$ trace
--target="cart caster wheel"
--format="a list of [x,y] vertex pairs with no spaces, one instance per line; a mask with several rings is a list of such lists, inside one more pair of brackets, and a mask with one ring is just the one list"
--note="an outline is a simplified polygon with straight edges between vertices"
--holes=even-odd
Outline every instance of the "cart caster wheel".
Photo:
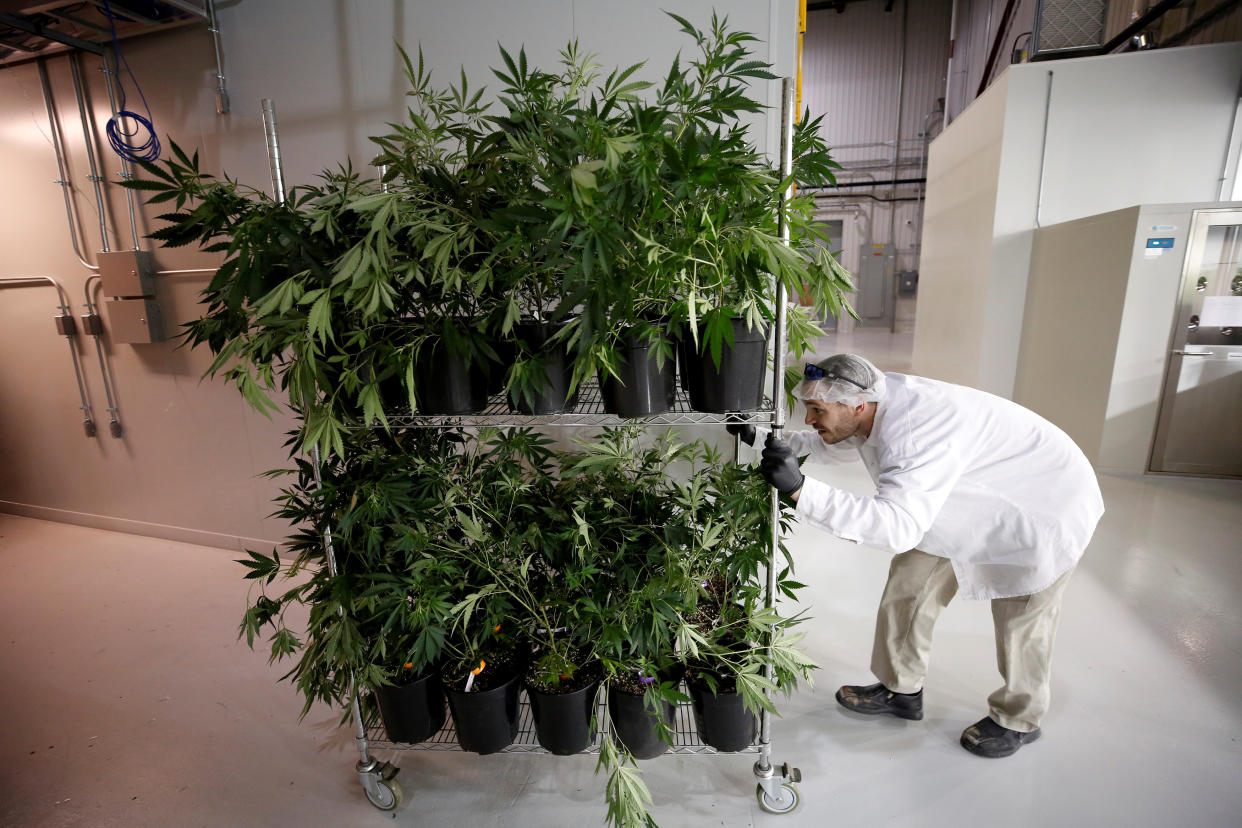
[[760,808],[767,813],[778,814],[787,814],[792,812],[798,807],[800,800],[798,789],[792,783],[785,783],[779,788],[777,798],[770,797],[762,785],[757,785],[756,794]]
[[369,789],[364,787],[364,791],[368,800],[373,806],[382,811],[395,811],[403,802],[403,792],[399,783],[394,779],[385,780],[381,779],[375,782],[376,789],[374,793]]

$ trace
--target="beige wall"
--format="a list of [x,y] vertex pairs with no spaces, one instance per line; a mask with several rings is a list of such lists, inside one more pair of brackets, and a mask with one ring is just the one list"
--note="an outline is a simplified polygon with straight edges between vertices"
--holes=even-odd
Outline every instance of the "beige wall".
[[1003,134],[1003,118],[1008,78],[1003,76],[932,144],[929,157],[919,294],[919,309],[915,323],[913,373],[961,384],[972,384],[979,373],[981,328],[986,308]]
[[1139,208],[1135,207],[1073,222],[1042,228],[1035,232],[1021,341],[1020,357],[1013,399],[1048,419],[1068,433],[1093,463],[1098,462],[1127,289]]
[[[1196,209],[1242,208],[1241,202],[1146,206],[1140,211],[1137,232],[1129,252],[1130,286],[1125,296],[1098,463],[1099,469],[1137,472],[1146,470],[1155,434],[1166,372],[1168,368],[1186,252],[1190,246],[1193,214]],[[1156,254],[1145,247],[1146,239],[1158,226],[1160,234],[1174,237],[1174,255]]]
[[1242,79],[1242,42],[1012,66],[932,143],[913,370],[1008,397],[1013,395],[1033,232],[1037,227],[1146,203],[1199,202],[1217,199]]
[[[669,8],[706,27],[711,15],[707,4],[554,0],[516,4],[385,0],[249,0],[221,6],[220,21],[233,114],[221,117],[214,112],[215,63],[211,39],[202,25],[126,41],[123,48],[151,107],[159,136],[201,151],[203,168],[265,190],[270,186],[259,114],[259,98],[275,99],[288,186],[310,182],[318,171],[347,161],[364,168],[372,152],[366,138],[403,116],[405,87],[394,39],[416,54],[420,43],[439,84],[454,82],[462,65],[474,83],[499,86],[486,68],[498,62],[495,43],[526,49],[530,62],[550,69],[560,50],[575,36],[608,67],[649,59],[648,76],[658,80],[676,52],[693,47],[661,9]],[[232,386],[200,378],[210,355],[177,348],[173,342],[136,346],[105,342],[125,436],[110,437],[104,392],[93,342],[76,343],[100,434],[86,438],[68,346],[53,325],[58,303],[51,288],[0,288],[0,510],[230,547],[277,542],[287,527],[267,517],[279,485],[257,475],[286,463],[286,420],[268,421],[248,408]],[[0,276],[47,275],[63,283],[79,316],[88,273],[72,251],[37,72],[33,63],[0,69],[0,174],[5,197],[0,204]],[[733,26],[761,37],[757,50],[784,74],[792,73],[797,13],[793,0],[715,2]],[[101,241],[66,57],[48,63],[65,136],[87,259],[93,261]],[[195,317],[208,274],[160,275],[156,285],[168,330]],[[107,149],[102,174],[110,203],[109,246],[133,247],[116,157]],[[154,251],[159,269],[210,267],[214,259],[190,249]],[[91,101],[101,127],[109,113],[95,58],[86,61]],[[758,123],[757,138],[765,150],[776,146],[779,116]],[[768,104],[779,104],[779,83],[772,81],[756,92]],[[141,218],[139,234],[150,232],[151,221]],[[141,106],[130,85],[130,109]]]
[[[123,437],[110,436],[106,396],[94,342],[78,336],[76,344],[99,435],[86,438],[69,347],[55,329],[56,295],[51,287],[0,287],[0,353],[0,509],[34,516],[225,546],[279,541],[286,529],[268,518],[277,485],[256,475],[285,463],[282,435],[289,422],[268,421],[245,406],[232,386],[198,379],[210,362],[210,354],[177,349],[174,342],[134,346],[103,340],[105,356],[113,374]],[[7,194],[0,207],[0,276],[46,275],[64,284],[75,316],[82,315],[88,271],[73,254],[41,90],[35,64],[23,64],[0,71],[0,103],[6,139],[0,170]],[[212,168],[229,122],[214,117],[209,76],[215,69],[210,40],[200,32],[182,31],[125,44],[160,129],[204,150],[207,167]],[[50,60],[48,67],[66,144],[85,257],[92,263],[101,245],[98,216],[66,57]],[[159,276],[156,289],[169,332],[196,314],[197,297],[209,274]],[[122,190],[109,182],[109,248],[125,250],[134,246]],[[184,250],[156,252],[160,268],[193,268],[211,264],[211,257]],[[108,105],[94,59],[85,61],[95,113],[104,123]],[[109,149],[101,158],[103,177],[115,183],[120,165]],[[137,229],[144,235],[151,227],[144,219]]]
[[[1155,433],[1183,273],[1195,211],[1242,207],[1242,203],[1209,202],[1135,207],[1043,227],[1035,232],[1014,399],[1065,429],[1099,470],[1132,473],[1146,472]],[[1172,237],[1172,250],[1147,249],[1146,242],[1149,236]]]

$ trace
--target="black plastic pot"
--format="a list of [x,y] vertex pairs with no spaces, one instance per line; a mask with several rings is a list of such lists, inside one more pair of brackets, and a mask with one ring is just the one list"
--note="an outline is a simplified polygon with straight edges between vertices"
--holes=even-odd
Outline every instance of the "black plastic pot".
[[[679,341],[682,383],[688,394],[692,408],[700,412],[719,413],[756,410],[762,407],[764,382],[767,371],[767,328],[749,329],[744,318],[733,318],[732,323],[734,342],[732,348],[725,342],[722,347],[720,369],[714,364],[709,350],[705,346],[702,353],[695,351],[695,343],[687,331]],[[703,345],[701,330],[698,342]]]
[[463,750],[483,754],[495,753],[513,743],[518,731],[518,697],[520,685],[520,673],[515,672],[513,676],[503,684],[488,690],[466,693],[456,688],[446,688],[446,693],[454,722],[458,741]]
[[534,393],[533,401],[520,398],[510,403],[519,412],[529,415],[542,415],[560,413],[572,410],[577,401],[577,392],[569,393],[574,361],[563,344],[548,342],[562,328],[562,324],[533,321],[521,321],[514,326],[514,333],[518,340],[525,344],[528,351],[540,357],[543,361],[545,382]]
[[703,682],[694,682],[687,680],[687,684],[692,701],[697,732],[701,741],[721,752],[736,752],[744,749],[752,744],[757,733],[758,724],[755,715],[744,708],[741,696],[736,691],[714,694]]
[[451,353],[442,345],[422,349],[415,365],[415,378],[419,413],[430,416],[446,416],[478,413],[486,409],[488,394],[488,375],[485,367],[477,360],[470,361],[469,365],[464,357]]
[[526,689],[531,705],[531,711],[539,744],[554,755],[572,755],[585,750],[590,744],[594,735],[591,724],[599,682],[598,680],[578,690],[560,694],[550,693],[528,685]]
[[618,739],[636,759],[648,759],[657,757],[666,751],[669,745],[659,737],[658,722],[660,717],[671,730],[674,726],[676,706],[670,702],[660,701],[661,710],[658,716],[646,707],[643,694],[631,693],[610,685],[608,697],[609,714],[614,733]]
[[662,364],[647,340],[632,334],[623,339],[619,348],[621,359],[617,378],[601,375],[600,382],[605,411],[623,418],[635,418],[655,415],[670,411],[674,404],[676,385],[676,360],[671,357]]
[[380,713],[389,742],[418,743],[430,738],[444,725],[446,718],[445,696],[442,683],[436,674],[428,674],[405,685],[376,687],[374,691]]

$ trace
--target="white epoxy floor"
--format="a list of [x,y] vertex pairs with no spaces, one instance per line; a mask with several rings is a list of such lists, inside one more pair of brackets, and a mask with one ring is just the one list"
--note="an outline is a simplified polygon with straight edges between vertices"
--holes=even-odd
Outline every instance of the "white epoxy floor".
[[[988,605],[952,604],[939,622],[922,723],[855,717],[838,708],[832,694],[841,683],[867,683],[873,615],[887,572],[888,556],[800,528],[790,540],[806,590],[808,649],[821,666],[814,688],[795,693],[774,725],[774,760],[801,767],[803,805],[795,814],[776,818],[757,810],[750,756],[664,757],[642,765],[655,798],[654,814],[664,828],[847,826],[1232,826],[1242,824],[1242,714],[1237,707],[1242,674],[1242,481],[1103,476],[1107,512],[1066,596],[1055,662],[1054,699],[1042,739],[1005,760],[976,759],[958,746],[959,731],[986,713],[986,696],[998,685]],[[602,825],[602,780],[594,777],[592,757],[399,753],[407,804],[393,815],[367,805],[352,769],[358,753],[334,710],[316,709],[298,724],[299,700],[260,653],[252,653],[234,636],[247,593],[234,552],[0,515],[0,701],[9,721],[0,744],[0,826],[416,826],[434,828]],[[908,351],[867,332],[837,347],[869,353],[887,370],[908,368]],[[870,482],[859,466],[813,471],[847,488],[865,492]]]

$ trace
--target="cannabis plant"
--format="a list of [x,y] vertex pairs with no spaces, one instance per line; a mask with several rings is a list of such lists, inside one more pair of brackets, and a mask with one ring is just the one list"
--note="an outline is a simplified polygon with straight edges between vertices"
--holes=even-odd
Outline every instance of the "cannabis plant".
[[[348,707],[352,681],[360,692],[393,681],[395,677],[426,672],[441,659],[464,573],[455,561],[435,556],[432,541],[462,531],[452,520],[455,498],[448,482],[458,461],[453,445],[435,432],[413,429],[396,431],[358,430],[345,433],[344,451],[324,460],[317,482],[315,469],[307,459],[295,456],[293,469],[274,473],[295,478],[281,493],[277,515],[297,527],[282,553],[249,551],[241,562],[258,589],[243,617],[241,632],[250,646],[270,628],[270,661],[293,657],[296,664],[281,678],[291,680],[305,699],[303,716],[316,701]],[[311,608],[306,630],[300,635],[285,624],[285,612],[296,604]],[[330,531],[336,572],[328,566],[325,536]],[[290,585],[275,592],[277,582]],[[296,433],[289,444],[298,446]]]

